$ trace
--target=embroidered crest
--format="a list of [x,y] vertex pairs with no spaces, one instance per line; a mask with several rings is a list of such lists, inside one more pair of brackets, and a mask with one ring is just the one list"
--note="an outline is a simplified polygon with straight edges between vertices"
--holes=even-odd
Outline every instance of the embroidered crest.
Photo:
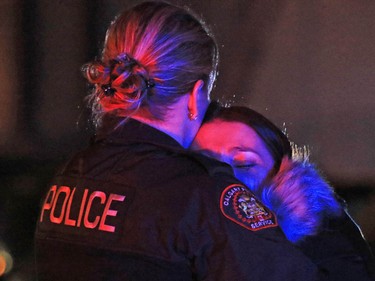
[[224,216],[228,218],[234,222],[252,231],[256,231],[261,229],[275,227],[278,225],[275,215],[269,210],[244,186],[235,184],[227,187],[225,189],[222,193],[220,201],[220,207],[222,212]]

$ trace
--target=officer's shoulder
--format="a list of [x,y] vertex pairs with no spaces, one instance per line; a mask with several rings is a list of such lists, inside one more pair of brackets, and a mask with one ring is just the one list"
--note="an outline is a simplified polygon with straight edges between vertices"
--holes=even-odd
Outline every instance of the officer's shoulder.
[[234,177],[233,172],[231,166],[225,163],[219,161],[213,158],[208,157],[202,154],[194,152],[195,151],[189,151],[185,153],[182,156],[188,164],[190,162],[191,165],[195,165],[197,169],[202,170],[210,176],[213,177],[218,177],[219,175],[223,176]]

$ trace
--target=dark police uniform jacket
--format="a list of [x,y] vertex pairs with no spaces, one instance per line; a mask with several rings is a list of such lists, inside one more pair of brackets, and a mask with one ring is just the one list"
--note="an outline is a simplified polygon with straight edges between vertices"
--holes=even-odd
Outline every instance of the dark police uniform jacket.
[[64,166],[54,179],[41,203],[35,239],[38,280],[161,280],[165,281],[200,280],[255,280],[304,280],[322,280],[315,265],[303,254],[288,242],[278,226],[274,214],[265,207],[241,184],[232,177],[229,166],[185,150],[171,137],[147,125],[131,119],[116,127],[112,123],[104,125],[91,146],[78,154]]

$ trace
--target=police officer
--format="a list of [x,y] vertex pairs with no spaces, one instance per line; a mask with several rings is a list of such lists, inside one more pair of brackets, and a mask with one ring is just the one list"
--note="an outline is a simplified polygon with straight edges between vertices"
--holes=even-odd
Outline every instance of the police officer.
[[162,2],[146,2],[120,14],[108,29],[101,60],[86,65],[84,69],[85,76],[94,87],[91,98],[98,128],[95,140],[87,149],[75,155],[56,175],[42,200],[36,233],[36,259],[38,280],[274,280],[323,280],[316,266],[290,243],[281,232],[274,214],[258,201],[250,191],[234,179],[229,166],[185,150],[191,143],[200,125],[209,102],[209,95],[215,79],[218,55],[215,41],[204,25],[188,11]]

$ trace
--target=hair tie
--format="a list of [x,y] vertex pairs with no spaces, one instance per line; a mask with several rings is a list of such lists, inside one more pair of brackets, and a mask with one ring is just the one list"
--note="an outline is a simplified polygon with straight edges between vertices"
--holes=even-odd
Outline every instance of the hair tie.
[[150,79],[146,80],[146,89],[150,89],[154,87],[155,87],[155,81],[153,79]]
[[[113,97],[117,90],[112,87],[112,82],[124,72],[125,70],[131,72],[133,71],[133,67],[136,66],[143,68],[143,66],[136,60],[130,56],[126,53],[120,53],[116,58],[109,61],[109,70],[108,68],[109,76],[109,83],[105,84],[101,86],[104,96],[109,97]],[[155,87],[155,81],[152,79],[147,79],[142,75],[139,77],[144,80],[145,86],[142,90],[148,90]],[[127,81],[124,81],[120,86],[128,88],[129,86]]]
[[102,89],[105,96],[108,97],[113,97],[116,91],[114,88],[112,88],[110,84],[104,84],[106,85],[102,85],[101,88]]

